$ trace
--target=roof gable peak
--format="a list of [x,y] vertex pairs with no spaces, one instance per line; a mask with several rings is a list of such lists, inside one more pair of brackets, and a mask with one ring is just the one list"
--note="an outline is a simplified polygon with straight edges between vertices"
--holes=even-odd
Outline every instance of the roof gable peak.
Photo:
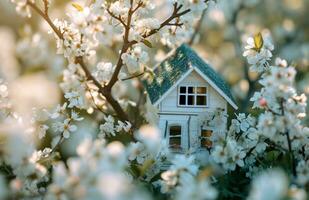
[[200,57],[198,55],[192,48],[185,44],[183,44],[176,49],[163,61],[154,69],[155,78],[152,83],[148,84],[147,82],[144,82],[150,98],[151,102],[154,104],[163,99],[164,94],[170,90],[185,74],[189,75],[186,73],[194,68],[206,78],[206,81],[212,83],[214,88],[218,90],[219,94],[223,96],[236,110],[237,107],[232,95],[228,86],[220,75],[216,72]]

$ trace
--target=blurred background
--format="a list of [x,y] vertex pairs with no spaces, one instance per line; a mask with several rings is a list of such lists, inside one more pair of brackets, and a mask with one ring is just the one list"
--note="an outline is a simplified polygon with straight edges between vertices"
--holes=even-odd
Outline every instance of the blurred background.
[[[245,39],[259,32],[270,34],[275,45],[274,57],[280,57],[288,60],[291,65],[295,66],[298,72],[297,79],[297,87],[300,92],[309,93],[309,0],[218,0],[216,4],[211,3],[205,12],[193,48],[217,70],[231,86],[233,93],[239,104],[240,111],[250,111],[251,104],[249,99],[259,87],[256,81],[257,75],[249,72],[245,59],[242,55]],[[52,108],[63,99],[58,83],[61,81],[62,71],[66,66],[66,62],[61,55],[56,55],[54,37],[48,33],[48,28],[38,15],[34,14],[32,18],[23,18],[16,15],[14,6],[7,0],[0,0],[0,77],[9,83],[10,93],[16,110],[27,115],[33,107],[42,108]],[[53,0],[50,9],[52,18],[67,18],[64,11],[72,8],[71,3],[77,1],[57,0]],[[149,65],[153,66],[161,60],[171,50],[166,47],[156,45],[151,51],[153,55]],[[118,47],[116,43],[112,48],[101,48],[102,59],[116,59]],[[168,0],[153,0],[160,7],[158,16],[162,17],[162,13],[168,13],[170,8],[167,4]],[[87,0],[77,2],[83,5]]]

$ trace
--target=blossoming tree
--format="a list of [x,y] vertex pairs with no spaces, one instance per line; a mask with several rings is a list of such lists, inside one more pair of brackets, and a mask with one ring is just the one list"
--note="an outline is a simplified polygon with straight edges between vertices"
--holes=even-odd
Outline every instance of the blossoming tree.
[[[49,50],[49,42],[43,40],[40,34],[31,35],[28,29],[26,39],[20,42],[17,54],[32,58],[27,62],[33,65],[44,62],[44,53],[35,49],[45,48],[53,61],[59,59],[65,67],[61,71],[61,81],[59,85],[63,93],[62,103],[53,108],[34,108],[32,113],[26,116],[19,113],[11,98],[8,81],[1,79],[0,84],[0,165],[0,198],[17,199],[168,199],[226,199],[231,198],[266,199],[305,199],[309,183],[309,145],[309,129],[302,121],[306,114],[306,95],[298,95],[294,85],[296,70],[284,60],[278,58],[271,64],[273,45],[267,35],[258,34],[249,38],[243,55],[247,58],[251,70],[259,73],[260,91],[256,91],[251,100],[258,114],[240,113],[232,121],[227,131],[219,125],[228,118],[219,111],[206,118],[215,127],[210,162],[207,166],[197,163],[193,155],[178,155],[170,154],[167,143],[154,125],[155,117],[155,108],[148,101],[141,81],[151,81],[153,76],[152,69],[149,63],[155,62],[150,53],[158,48],[159,44],[173,48],[185,42],[194,43],[207,7],[215,2],[200,0],[173,0],[164,2],[164,6],[170,8],[168,14],[162,14],[153,2],[148,0],[126,0],[108,1],[100,0],[68,3],[69,10],[63,19],[52,19],[53,3],[48,0],[12,0],[17,12],[24,17],[39,16],[44,22],[45,29],[56,42],[56,49],[61,58],[54,56]],[[95,134],[88,134],[75,149],[75,155],[64,154],[60,148],[66,145],[78,131],[89,131],[93,127]],[[233,192],[227,184],[236,180],[240,182],[249,183],[253,178],[251,190],[244,188]],[[105,55],[106,48],[117,56],[111,57]],[[271,183],[275,189],[270,190],[265,183]],[[87,126],[88,130],[80,130],[82,126]]]

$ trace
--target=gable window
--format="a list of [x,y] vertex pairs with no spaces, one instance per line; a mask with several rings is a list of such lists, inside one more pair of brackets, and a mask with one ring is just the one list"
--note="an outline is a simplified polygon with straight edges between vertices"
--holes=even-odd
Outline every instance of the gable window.
[[178,149],[181,148],[181,126],[171,126],[169,129],[169,147],[174,149]]
[[201,148],[205,148],[208,149],[212,148],[212,142],[210,138],[212,135],[213,131],[211,130],[205,130],[205,129],[201,131]]
[[208,103],[207,100],[208,94],[207,87],[191,86],[180,86],[178,92],[178,105],[181,106],[191,106],[202,107],[206,107]]

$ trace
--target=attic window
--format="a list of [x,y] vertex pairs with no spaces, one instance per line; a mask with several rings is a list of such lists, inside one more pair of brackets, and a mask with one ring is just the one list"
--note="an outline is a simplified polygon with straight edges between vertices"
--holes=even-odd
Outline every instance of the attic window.
[[178,96],[178,105],[181,106],[188,106],[203,107],[207,106],[207,98],[208,94],[207,87],[191,86],[181,86],[179,87]]

